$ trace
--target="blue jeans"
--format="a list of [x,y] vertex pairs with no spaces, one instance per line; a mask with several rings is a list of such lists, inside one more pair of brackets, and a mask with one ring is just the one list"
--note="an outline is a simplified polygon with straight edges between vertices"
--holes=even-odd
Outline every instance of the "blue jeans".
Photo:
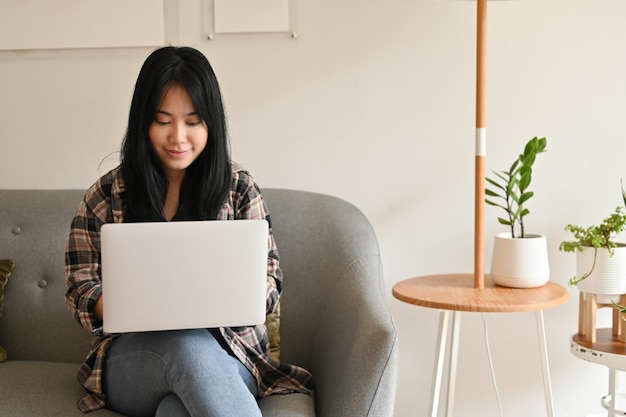
[[213,334],[205,329],[174,331],[135,333],[124,334],[113,341],[107,352],[103,377],[105,394],[109,408],[131,417],[139,416],[198,417],[262,417],[256,401],[256,380],[244,365],[227,351]]

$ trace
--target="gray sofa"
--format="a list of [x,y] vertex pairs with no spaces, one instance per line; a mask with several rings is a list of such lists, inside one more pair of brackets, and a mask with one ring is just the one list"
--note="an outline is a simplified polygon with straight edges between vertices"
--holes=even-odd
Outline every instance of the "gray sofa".
[[[315,398],[298,394],[268,397],[259,401],[264,416],[283,417],[313,416],[330,417],[393,416],[397,369],[397,334],[385,302],[378,244],[370,224],[355,206],[333,197],[300,191],[266,189],[263,194],[269,205],[285,278],[284,292],[281,301],[281,360],[301,365],[313,372],[316,383]],[[76,373],[86,354],[91,336],[75,322],[64,302],[64,246],[72,216],[85,191],[79,190],[0,190],[0,259],[11,258],[16,264],[5,290],[4,314],[0,322],[0,345],[7,350],[8,360],[0,365],[0,417],[68,417],[82,415],[74,404],[84,394],[76,379]],[[98,410],[93,416],[120,416],[108,410]]]

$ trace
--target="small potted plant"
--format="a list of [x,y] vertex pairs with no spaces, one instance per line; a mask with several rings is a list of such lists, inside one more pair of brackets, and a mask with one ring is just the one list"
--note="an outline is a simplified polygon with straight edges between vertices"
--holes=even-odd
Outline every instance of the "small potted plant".
[[[561,242],[559,249],[563,251],[576,253],[576,275],[567,282],[572,286],[578,286],[580,291],[601,295],[618,295],[626,293],[626,244],[615,241],[616,236],[626,230],[626,211],[624,207],[618,206],[611,215],[604,219],[600,224],[590,226],[586,228],[570,224],[566,226],[565,230],[573,235],[574,240]],[[626,194],[622,187],[622,196],[626,204]]]
[[499,224],[509,226],[510,232],[496,234],[492,258],[491,275],[496,285],[519,288],[530,288],[544,285],[550,278],[546,236],[526,233],[524,219],[530,212],[525,204],[535,195],[529,188],[532,178],[532,168],[537,155],[546,151],[547,139],[534,137],[525,145],[524,150],[513,163],[508,170],[498,171],[493,171],[494,178],[487,177],[486,200],[487,204],[500,208],[505,211],[506,217],[498,217]]

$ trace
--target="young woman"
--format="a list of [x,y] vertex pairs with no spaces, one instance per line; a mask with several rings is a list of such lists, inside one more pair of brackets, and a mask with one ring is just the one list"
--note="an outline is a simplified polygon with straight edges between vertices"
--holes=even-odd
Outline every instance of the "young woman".
[[[302,368],[277,362],[270,355],[266,326],[118,334],[103,334],[100,253],[100,227],[106,222],[127,222],[194,220],[270,219],[267,207],[255,182],[248,172],[231,163],[222,100],[216,77],[207,59],[195,49],[184,47],[166,47],[154,51],[143,64],[137,80],[131,104],[127,131],[122,145],[120,165],[100,178],[87,192],[73,220],[66,250],[67,303],[80,324],[94,335],[92,346],[78,376],[88,395],[78,402],[78,408],[85,412],[107,407],[129,416],[262,416],[255,399],[273,394],[294,392],[311,393],[313,385],[311,375]],[[270,228],[267,281],[267,313],[275,311],[282,288],[282,277],[277,249]]]

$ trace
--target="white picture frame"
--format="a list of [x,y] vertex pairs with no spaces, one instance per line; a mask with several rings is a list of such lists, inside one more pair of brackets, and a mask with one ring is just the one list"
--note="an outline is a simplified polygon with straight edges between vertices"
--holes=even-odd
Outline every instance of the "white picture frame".
[[164,12],[164,0],[65,0],[61,1],[47,0],[1,0],[0,5],[0,50],[66,49],[81,48],[125,47],[151,47],[165,45]]

